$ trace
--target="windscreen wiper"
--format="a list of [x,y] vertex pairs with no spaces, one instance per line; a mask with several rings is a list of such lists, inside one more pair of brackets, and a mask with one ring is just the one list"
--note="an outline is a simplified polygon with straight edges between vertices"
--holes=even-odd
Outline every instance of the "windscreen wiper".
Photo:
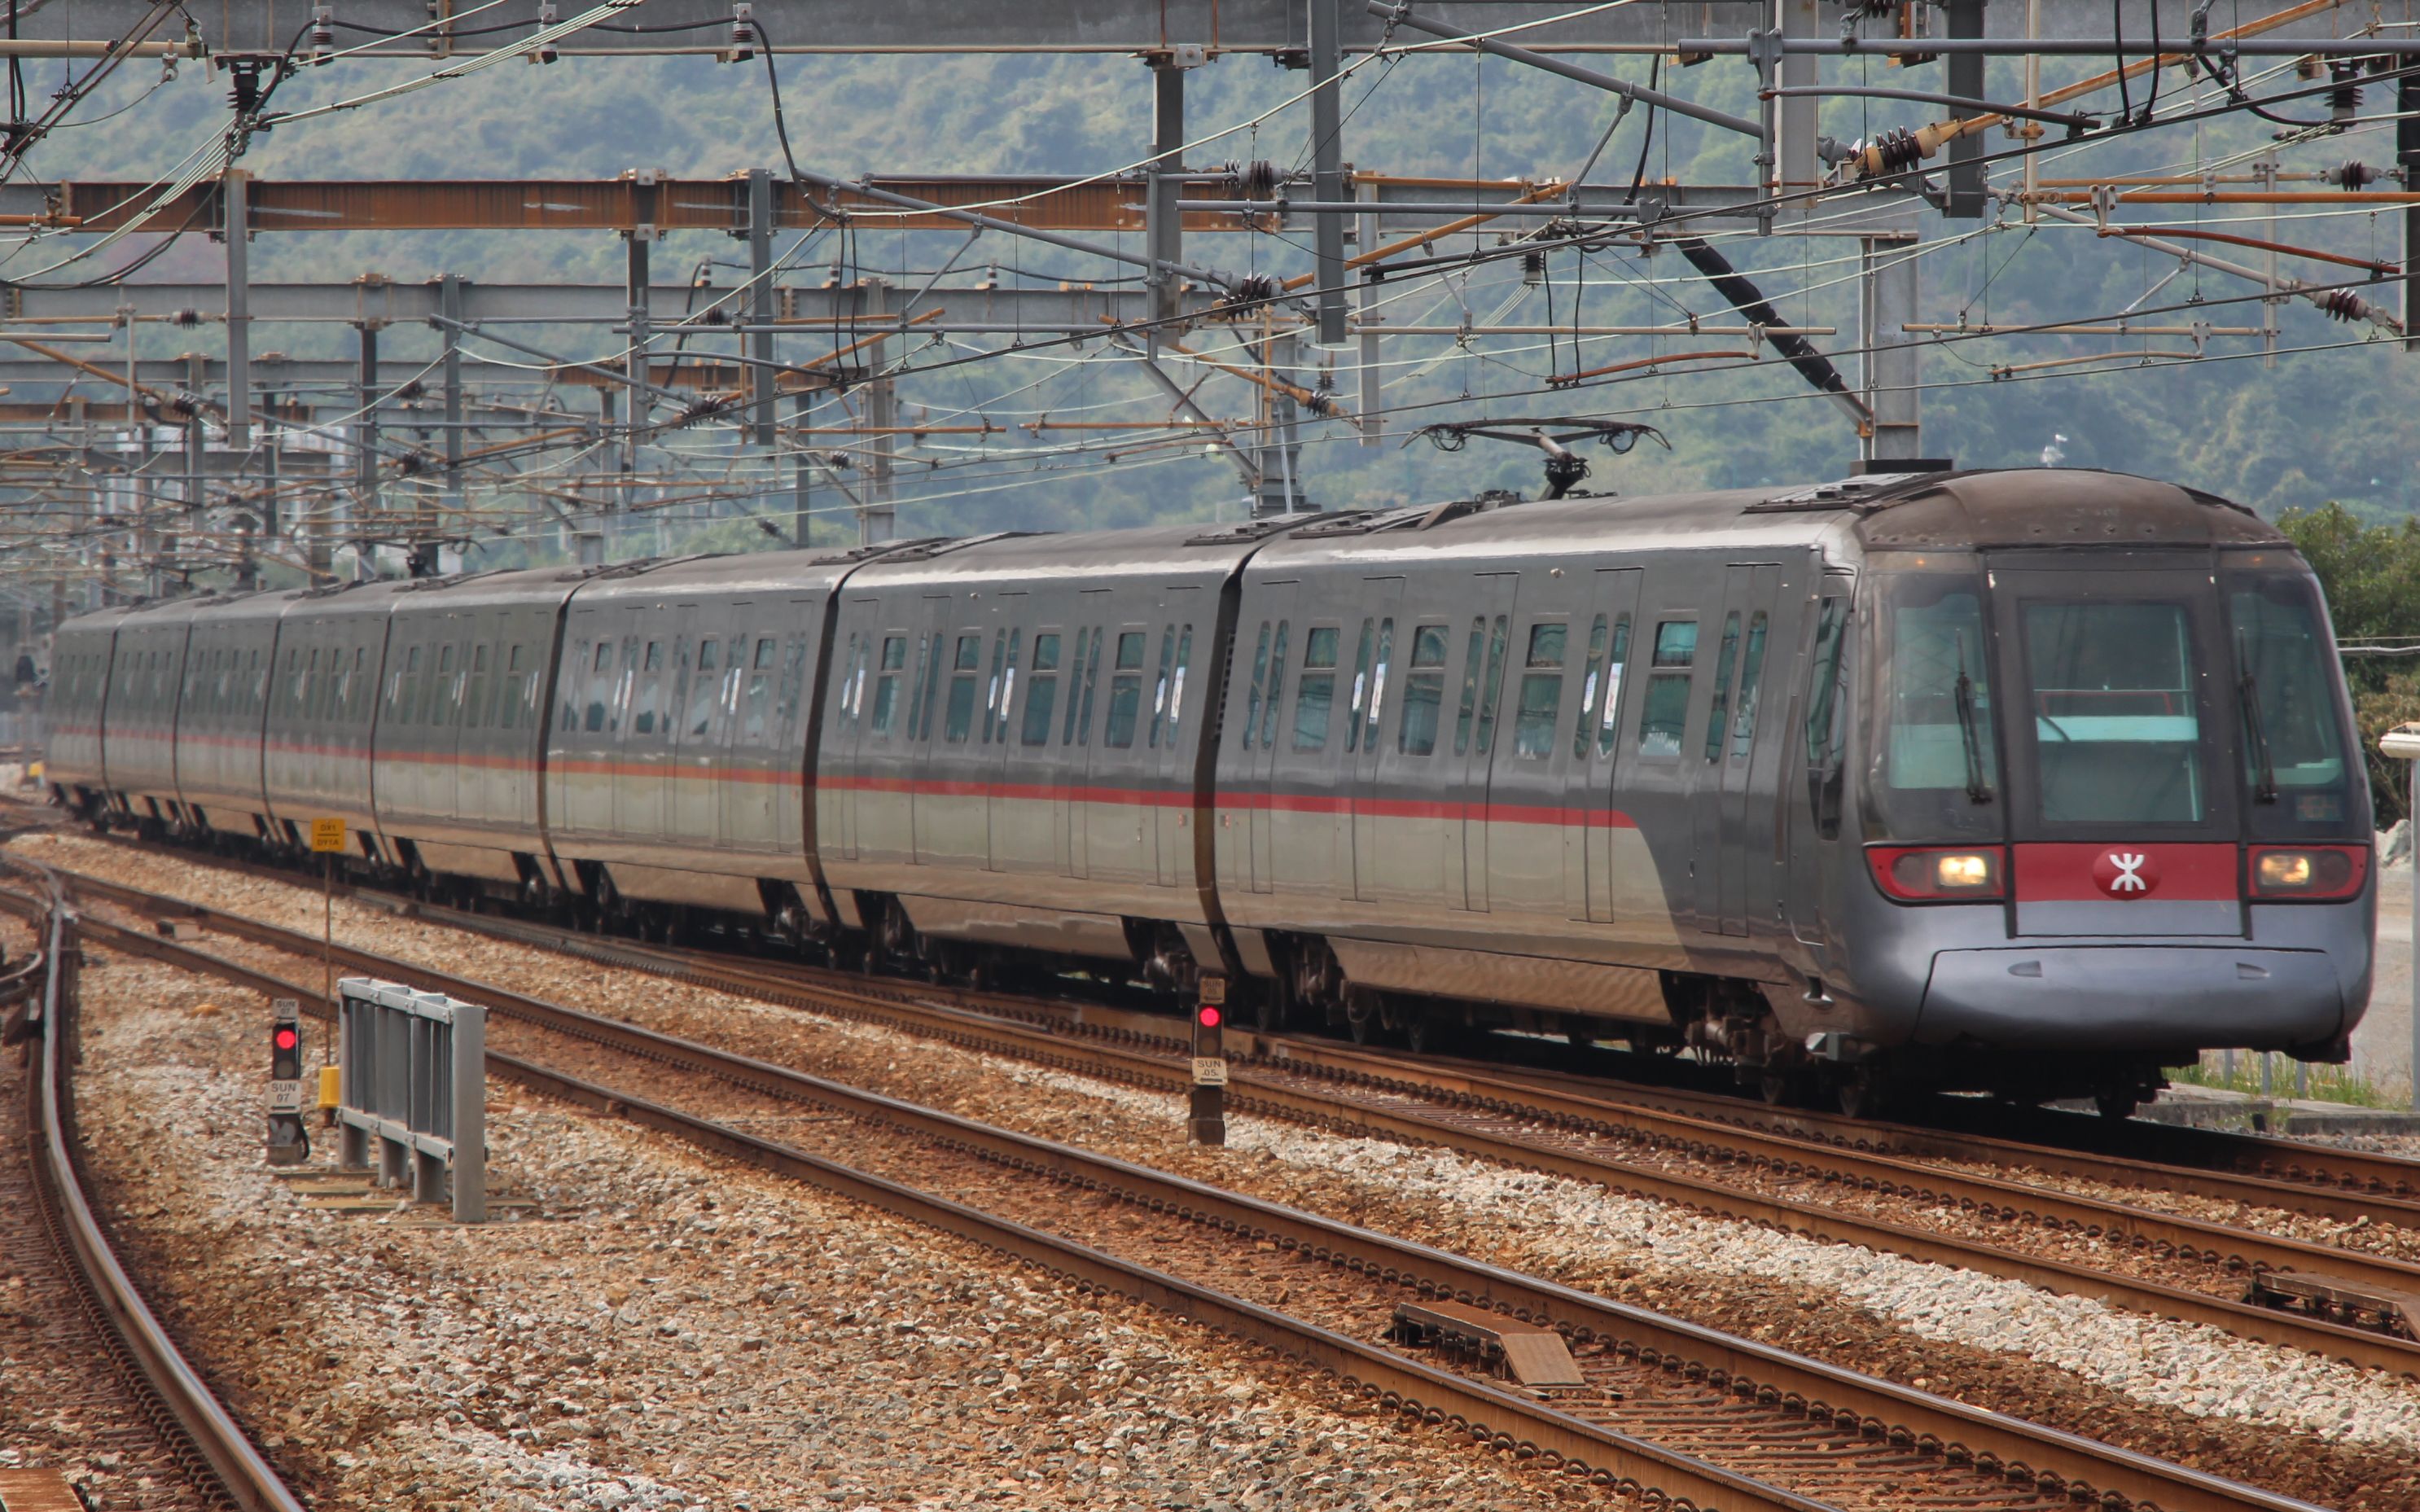
[[2280,796],[2273,756],[2258,702],[2257,679],[2242,640],[2239,635],[2239,662],[2244,668],[2238,687],[2248,742],[2257,758],[2257,779],[2253,795],[2256,802],[2267,805],[2277,804]]
[[1972,801],[1978,804],[1993,801],[1994,792],[1985,774],[1973,682],[1966,670],[1963,639],[1962,632],[1956,639],[1959,670],[1953,691],[1953,701],[1961,732],[1967,777],[1966,790]]

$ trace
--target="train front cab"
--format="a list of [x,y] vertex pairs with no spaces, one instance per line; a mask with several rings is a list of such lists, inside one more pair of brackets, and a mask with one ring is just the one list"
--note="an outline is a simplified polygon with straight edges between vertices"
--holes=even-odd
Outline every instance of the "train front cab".
[[1857,739],[1841,743],[1841,771],[1809,764],[1810,806],[1850,810],[1830,928],[1839,994],[1810,983],[1797,1027],[1841,1033],[1828,1047],[1903,1042],[1932,1081],[2040,1096],[2091,1091],[2121,1104],[2206,1048],[2246,1047],[2340,1062],[2368,997],[2375,906],[2368,796],[2323,605],[2310,571],[2264,527],[2245,518],[2204,545],[1869,553],[1858,605]]

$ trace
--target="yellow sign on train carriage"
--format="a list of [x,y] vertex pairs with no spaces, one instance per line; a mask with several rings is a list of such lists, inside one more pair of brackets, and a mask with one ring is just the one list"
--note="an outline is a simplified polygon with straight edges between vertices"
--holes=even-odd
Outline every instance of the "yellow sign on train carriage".
[[341,818],[320,818],[310,821],[310,849],[315,853],[342,853],[347,843],[347,825]]

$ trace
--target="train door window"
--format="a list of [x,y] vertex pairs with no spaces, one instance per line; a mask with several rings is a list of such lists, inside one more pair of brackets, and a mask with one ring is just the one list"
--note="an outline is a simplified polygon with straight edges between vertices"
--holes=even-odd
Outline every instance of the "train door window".
[[994,718],[1001,706],[1001,676],[1007,634],[1005,630],[996,630],[993,637],[988,676],[985,683],[981,738],[983,743],[989,744],[993,737]]
[[[1478,685],[1478,707],[1475,727],[1471,716],[1471,687],[1466,673],[1465,692],[1457,725],[1456,754],[1464,753],[1466,733],[1475,733],[1475,748],[1478,755],[1490,754],[1508,642],[1509,616],[1496,615],[1487,629],[1484,663]],[[1479,665],[1478,633],[1475,624],[1470,650],[1473,666]]]
[[304,663],[298,698],[302,718],[317,721],[323,712],[320,706],[325,681],[319,674],[319,649],[314,646],[308,653]]
[[1146,636],[1142,630],[1122,631],[1117,643],[1104,736],[1106,745],[1119,748],[1131,748],[1140,710],[1141,673]]
[[714,689],[721,648],[720,640],[709,638],[701,640],[697,650],[697,665],[690,694],[687,739],[702,740],[709,730],[715,704]]
[[399,724],[408,725],[413,722],[413,713],[416,708],[423,648],[414,645],[407,649],[405,668],[398,673],[394,712]]
[[1029,689],[1022,720],[1021,744],[1031,747],[1046,745],[1055,714],[1061,645],[1061,638],[1057,633],[1038,632],[1033,640]]
[[[1283,701],[1285,674],[1289,653],[1290,626],[1287,621],[1281,620],[1277,624],[1270,662],[1270,684],[1259,724],[1258,740],[1264,748],[1274,745],[1280,710]],[[1173,735],[1171,719],[1171,745]]]
[[1515,714],[1514,754],[1522,758],[1543,758],[1550,754],[1559,719],[1559,705],[1567,650],[1568,625],[1560,622],[1543,622],[1530,625]]
[[1340,626],[1315,626],[1307,633],[1303,669],[1298,679],[1293,734],[1293,748],[1297,751],[1323,750],[1328,737],[1341,633]]
[[299,652],[290,648],[287,654],[284,678],[279,701],[281,713],[299,717],[304,686]]
[[1740,614],[1734,610],[1727,614],[1718,651],[1713,698],[1706,729],[1705,758],[1710,764],[1721,757],[1728,722],[1731,678],[1736,664],[1740,634]]
[[1147,744],[1151,748],[1157,748],[1161,742],[1170,695],[1175,625],[1163,626],[1160,646],[1158,671],[1155,685],[1152,717],[1150,724]]
[[851,727],[850,715],[856,677],[861,668],[860,658],[861,635],[852,630],[840,664],[842,674],[836,696],[835,712],[845,728]]
[[[662,690],[663,647],[660,641],[650,640],[645,643],[643,653],[630,728],[634,736],[650,736],[657,733]],[[478,701],[474,683],[473,705],[475,709]]]
[[1391,616],[1383,620],[1380,625],[1375,661],[1372,675],[1368,708],[1363,732],[1363,748],[1373,752],[1377,748],[1379,726],[1392,657],[1394,632],[1394,622]]
[[[604,731],[613,670],[614,646],[611,640],[600,640],[596,647],[590,671],[584,723],[586,733],[598,733]],[[441,654],[440,678],[441,682],[451,657],[450,646]]]
[[1454,753],[1459,756],[1466,753],[1475,716],[1478,689],[1482,667],[1486,621],[1484,616],[1474,617],[1468,635],[1466,651],[1465,674],[1459,700]]
[[259,650],[256,648],[250,655],[248,669],[252,675],[252,687],[248,696],[251,702],[256,703],[265,702],[269,671],[263,668]]
[[945,713],[944,738],[949,744],[964,744],[972,727],[981,649],[980,634],[962,634],[957,637],[953,657],[953,671]]
[[464,718],[465,728],[479,729],[485,717],[490,654],[490,647],[483,642],[473,647],[468,695]]
[[1838,717],[1843,694],[1847,599],[1839,596],[1824,596],[1820,606],[1815,651],[1809,671],[1805,733],[1805,753],[1810,801],[1820,837],[1829,840],[1838,833],[1843,748],[1847,722]]
[[1350,753],[1358,750],[1363,710],[1369,694],[1369,675],[1373,640],[1374,620],[1366,617],[1361,623],[1357,647],[1355,669],[1350,692],[1346,728],[1346,751]]
[[932,635],[924,690],[920,708],[921,725],[910,733],[928,743],[935,737],[935,705],[944,681],[944,659],[950,653],[951,640],[947,633],[936,630]]
[[1102,630],[1094,626],[1089,632],[1079,630],[1077,661],[1071,671],[1067,719],[1063,729],[1063,744],[1088,745],[1094,691],[1102,641]]
[[743,704],[744,711],[739,739],[746,744],[763,744],[766,738],[778,653],[777,640],[768,637],[756,640],[746,683]]
[[1445,624],[1419,625],[1414,632],[1398,735],[1398,750],[1405,755],[1427,756],[1435,750],[1441,724],[1441,708],[1450,632]]
[[1587,650],[1582,695],[1575,724],[1574,755],[1575,759],[1585,758],[1588,752],[1590,730],[1596,712],[1597,700],[1603,688],[1603,675],[1607,635],[1607,623],[1606,615],[1598,614],[1591,623]]
[[[1180,630],[1175,668],[1171,685],[1169,717],[1171,744],[1174,743],[1176,733],[1181,726],[1185,687],[1189,665],[1193,633],[1193,627],[1188,624],[1183,625]],[[1275,700],[1273,694],[1270,716],[1274,720]]]
[[1630,615],[1624,613],[1615,622],[1610,641],[1601,711],[1598,717],[1597,753],[1600,759],[1608,758],[1613,750],[1618,733],[1621,702],[1632,629]]
[[1256,640],[1246,717],[1243,723],[1241,743],[1244,749],[1251,748],[1259,723],[1266,683],[1267,659],[1272,631],[1271,622],[1263,621]]
[[905,636],[885,636],[881,641],[878,674],[875,691],[872,733],[876,739],[888,740],[894,725],[897,711],[899,686],[906,665],[907,643]]
[[1640,729],[1640,755],[1652,758],[1676,758],[1682,749],[1699,627],[1695,621],[1668,621],[1657,624]]
[[914,664],[914,679],[908,707],[907,739],[912,741],[921,737],[923,721],[929,717],[925,714],[928,687],[938,672],[938,640],[929,632],[919,637]]
[[1744,649],[1737,708],[1732,719],[1730,760],[1738,762],[1747,759],[1752,745],[1756,728],[1762,663],[1766,649],[1768,624],[1766,612],[1759,611],[1750,619]]
[[1012,627],[1007,634],[1004,670],[994,720],[990,736],[1005,746],[1009,737],[1009,727],[1020,656],[1022,636],[1020,627]]
[[372,710],[376,680],[366,665],[366,647],[357,646],[354,652],[347,702],[347,718],[352,722],[362,722]]
[[800,637],[790,637],[783,640],[781,678],[776,698],[776,718],[782,729],[788,730],[795,725],[803,700],[805,671],[806,640]]
[[[525,669],[526,647],[514,643],[507,652],[498,723],[504,729],[518,729],[522,703],[526,694],[527,674]],[[668,715],[665,728],[669,731],[671,718]]]

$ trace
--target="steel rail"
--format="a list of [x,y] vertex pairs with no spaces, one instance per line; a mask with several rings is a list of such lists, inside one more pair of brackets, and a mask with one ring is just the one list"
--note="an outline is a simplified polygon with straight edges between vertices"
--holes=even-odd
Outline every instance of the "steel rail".
[[69,1125],[65,1061],[68,1020],[73,1010],[72,980],[81,922],[67,904],[67,891],[55,876],[42,874],[50,897],[39,902],[10,891],[9,906],[28,901],[46,920],[44,954],[52,964],[44,983],[40,1044],[29,1090],[35,1134],[40,1149],[37,1184],[86,1288],[148,1392],[200,1457],[228,1502],[244,1512],[302,1512],[302,1506],[180,1352],[117,1257],[83,1187],[72,1155],[73,1140]]
[[[2037,1487],[2059,1489],[2076,1503],[2181,1512],[2316,1512],[2311,1504],[1578,1291],[1496,1266],[1132,1164],[959,1117],[442,971],[392,962],[393,975],[486,1004],[493,1012],[656,1062],[702,1072],[752,1090],[822,1106],[941,1146],[1218,1227],[1392,1284],[1497,1308],[1706,1379],[1738,1397],[1803,1405],[1806,1413]],[[1815,1508],[1822,1504],[1268,1310],[844,1165],[491,1049],[489,1060],[513,1078],[832,1189],[1204,1323],[1356,1380],[1365,1393],[1480,1435],[1485,1413],[1518,1418],[1528,1439],[1492,1438],[1498,1445],[1559,1456],[1621,1486],[1655,1486],[1638,1472],[1719,1476],[1708,1490],[1757,1495],[1761,1505]],[[313,990],[183,944],[91,920],[94,943],[214,976],[273,995],[297,995],[324,1017]],[[1628,1470],[1596,1458],[1612,1451],[1646,1457]]]
[[[2420,1380],[2420,1342],[1855,1213],[1807,1199],[1765,1196],[1721,1183],[1596,1154],[1578,1152],[1404,1108],[1368,1104],[1291,1086],[1256,1069],[1231,1074],[1230,1104],[1291,1121],[1434,1146],[1725,1218],[1981,1273],[2161,1317],[2211,1326],[2235,1335]],[[841,988],[759,979],[744,984],[706,964],[674,963],[650,968],[675,980],[821,1012],[892,1025],[908,1020],[921,1032],[964,1047],[1014,1056],[1067,1071],[1170,1090],[1189,1085],[1189,1067],[1167,1054],[1083,1041],[970,1011],[908,998],[879,1000]],[[183,918],[284,951],[316,959],[322,947],[318,937],[135,888],[73,874],[70,886],[141,912]],[[501,987],[339,944],[333,954],[352,968],[487,1002],[500,1011],[543,1015],[576,1012]],[[2337,1275],[2364,1257],[2306,1244]],[[1488,1112],[1521,1114],[1523,1106],[1472,1096],[1469,1103]],[[2231,1229],[2219,1232],[2265,1244],[2291,1244]],[[2009,1208],[2012,1216],[2037,1217],[2040,1203]],[[2019,1187],[2020,1199],[2058,1196]]]

